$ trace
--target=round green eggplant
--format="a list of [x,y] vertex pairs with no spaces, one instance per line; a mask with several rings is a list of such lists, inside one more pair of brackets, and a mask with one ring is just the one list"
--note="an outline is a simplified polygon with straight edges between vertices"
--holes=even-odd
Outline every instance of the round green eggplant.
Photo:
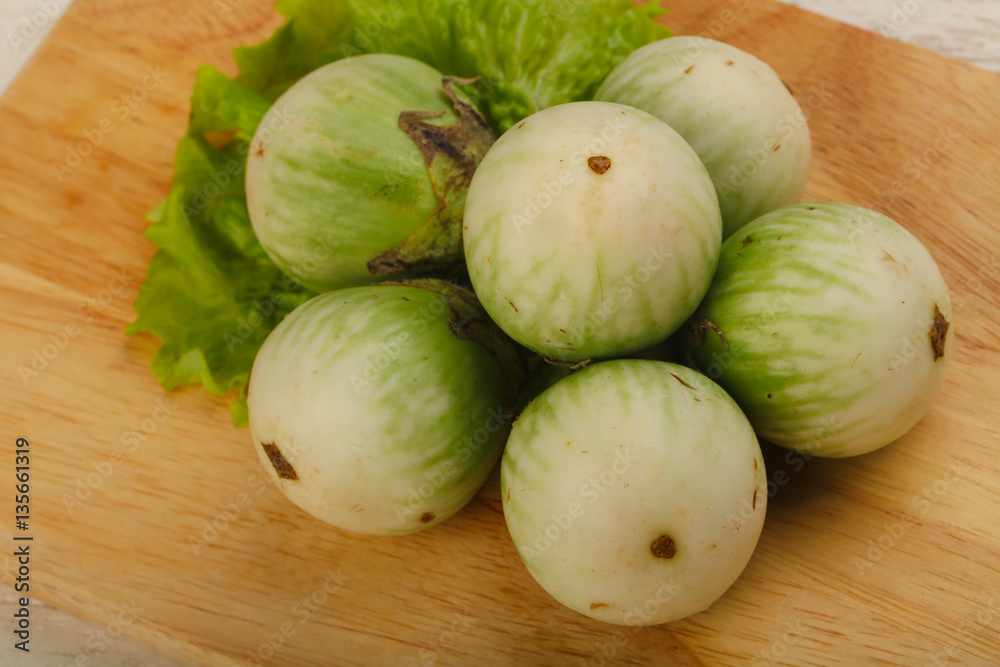
[[631,105],[657,116],[679,132],[703,160],[719,195],[725,238],[750,221],[774,209],[797,202],[805,191],[811,156],[811,139],[806,115],[776,72],[759,58],[730,45],[703,37],[677,36],[651,43],[633,52],[610,73],[597,92],[595,99]]
[[693,311],[708,288],[717,260],[722,234],[718,202],[710,178],[695,153],[674,130],[650,114],[622,105],[600,102],[574,102],[535,113],[509,130],[492,146],[473,177],[465,207],[464,246],[470,279],[486,311],[513,340],[553,360],[574,363],[593,358],[624,356],[651,347],[668,337]]
[[844,457],[866,453],[886,445],[908,432],[926,413],[944,383],[953,337],[948,289],[932,256],[915,236],[890,218],[868,209],[841,203],[815,202],[782,208],[754,221],[724,243],[716,277],[702,305],[676,339],[682,355],[725,388],[741,406],[762,439],[817,456]]
[[313,298],[289,314],[267,338],[254,363],[248,391],[249,424],[256,450],[273,480],[294,503],[317,518],[351,532],[388,535],[408,533],[435,526],[457,512],[474,496],[499,458],[509,426],[505,372],[497,355],[462,329],[472,294],[442,281],[429,280],[407,284],[385,284],[335,290]]
[[767,497],[764,461],[753,429],[734,401],[717,385],[690,368],[654,360],[611,360],[590,365],[549,387],[527,407],[514,424],[501,463],[501,496],[508,529],[520,556],[535,580],[560,603],[587,616],[614,624],[650,625],[675,621],[708,608],[736,581],[751,557],[760,536],[766,510]]
[[[254,231],[265,251],[284,272],[302,284],[318,292],[385,280],[391,274],[423,274],[422,267],[391,267],[379,259],[397,250],[442,209],[442,202],[455,195],[463,205],[468,179],[453,179],[450,172],[439,176],[448,183],[436,183],[416,137],[426,135],[428,129],[457,125],[461,119],[454,99],[444,86],[441,73],[414,59],[384,54],[371,54],[340,60],[320,68],[301,79],[275,102],[262,120],[250,146],[245,177],[248,209]],[[461,243],[458,230],[452,248],[434,248],[447,256],[435,258],[446,264],[461,263]],[[471,171],[478,159],[474,154],[465,167]],[[406,112],[409,125],[401,126],[401,115]]]

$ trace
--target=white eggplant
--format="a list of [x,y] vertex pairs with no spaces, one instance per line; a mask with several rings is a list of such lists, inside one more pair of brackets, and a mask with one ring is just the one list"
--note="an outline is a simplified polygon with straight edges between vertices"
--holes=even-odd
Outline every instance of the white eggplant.
[[806,115],[776,72],[758,58],[730,45],[702,37],[677,36],[651,43],[633,52],[610,73],[597,92],[595,99],[631,105],[657,116],[679,132],[701,157],[716,187],[721,207],[725,238],[750,221],[776,208],[797,202],[805,190],[811,155],[810,134]]
[[690,315],[708,288],[721,244],[721,222],[717,198],[708,174],[693,150],[666,124],[643,111],[612,103],[580,102],[553,107],[534,114],[509,130],[493,145],[473,176],[465,208],[464,244],[469,276],[485,309],[506,333],[523,345],[550,358],[570,362],[625,355],[645,349],[665,339]]
[[292,501],[315,517],[349,531],[376,534],[402,534],[434,526],[453,515],[473,497],[500,456],[508,428],[510,366],[501,361],[507,351],[502,340],[490,338],[488,321],[470,293],[442,281],[426,280],[402,284],[377,285],[337,290],[315,297],[292,312],[267,338],[254,363],[248,394],[250,430],[259,456],[274,481]]
[[618,360],[596,363],[557,382],[534,400],[515,421],[501,464],[501,491],[506,524],[522,559],[537,582],[559,602],[587,616],[615,624],[648,625],[673,621],[706,609],[732,585],[749,561],[763,526],[767,497],[764,464],[758,442],[744,414],[720,387],[692,369],[665,362],[646,360]]
[[948,289],[935,262],[921,242],[898,223],[874,211],[842,203],[816,202],[781,208],[751,223],[725,242],[715,281],[702,304],[677,341],[682,352],[733,396],[763,439],[813,455],[840,457],[862,454],[883,447],[908,432],[930,408],[945,379],[953,336]]

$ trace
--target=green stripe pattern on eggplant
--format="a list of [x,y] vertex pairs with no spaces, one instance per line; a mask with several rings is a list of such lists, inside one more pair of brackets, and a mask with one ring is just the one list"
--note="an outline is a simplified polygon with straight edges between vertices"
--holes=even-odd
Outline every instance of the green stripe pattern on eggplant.
[[767,497],[764,463],[753,429],[735,402],[714,382],[687,367],[653,360],[613,360],[595,363],[555,383],[532,402],[514,423],[501,464],[501,495],[508,529],[521,557],[536,581],[559,602],[587,616],[621,625],[649,625],[673,621],[706,609],[735,582],[751,557],[763,526]]
[[936,264],[921,242],[898,223],[877,212],[845,203],[815,202],[781,208],[747,225],[724,243],[714,283],[687,327],[675,337],[679,347],[701,370],[721,384],[743,408],[760,437],[783,446],[821,456],[842,457],[870,452],[904,435],[926,413],[944,382],[953,337],[948,289]]
[[505,374],[496,355],[475,340],[456,336],[448,292],[462,289],[440,281],[429,280],[414,284],[380,284],[332,291],[316,297],[295,310],[269,335],[254,363],[248,398],[251,435],[262,462],[282,491],[306,512],[343,529],[370,534],[403,534],[434,526],[453,515],[473,497],[500,456],[508,427]]
[[367,262],[402,245],[440,206],[425,159],[413,139],[399,127],[401,112],[411,111],[441,114],[425,120],[434,125],[452,125],[458,120],[453,102],[442,88],[442,75],[428,65],[409,58],[384,54],[372,54],[336,61],[305,76],[276,101],[258,127],[247,158],[246,183],[247,205],[255,234],[270,257],[285,273],[309,288],[319,292],[375,282],[387,276],[370,274]]
[[464,245],[470,279],[485,309],[504,331],[520,344],[557,361],[573,362],[632,354],[664,340],[687,319],[708,288],[721,244],[721,218],[712,182],[694,151],[669,126],[648,113],[627,106],[602,102],[578,102],[553,107],[532,115],[506,132],[489,150],[472,179],[465,208]]
[[677,36],[657,41],[636,50],[611,72],[596,93],[595,99],[631,105],[654,115],[670,125],[695,149],[711,176],[719,197],[725,238],[750,221],[776,208],[797,202],[805,189],[811,157],[811,141],[806,114],[776,72],[759,58],[728,44],[696,36]]

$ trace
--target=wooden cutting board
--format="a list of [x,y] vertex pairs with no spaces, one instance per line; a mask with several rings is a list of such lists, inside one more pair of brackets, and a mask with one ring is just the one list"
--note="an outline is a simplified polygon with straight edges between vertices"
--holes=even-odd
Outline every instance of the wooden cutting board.
[[[15,437],[31,441],[31,594],[106,629],[91,644],[90,664],[100,664],[100,649],[121,632],[202,664],[602,664],[1000,665],[1000,355],[996,331],[1000,323],[999,76],[767,0],[671,0],[674,32],[712,36],[753,52],[776,68],[809,114],[815,156],[807,196],[882,207],[919,237],[935,256],[952,291],[956,339],[948,380],[935,406],[915,430],[892,446],[855,460],[786,461],[779,450],[768,450],[771,502],[759,548],[736,585],[708,611],[668,626],[634,629],[605,625],[561,608],[536,585],[519,560],[504,527],[496,475],[467,509],[441,527],[407,538],[380,538],[349,535],[309,518],[263,479],[247,431],[232,428],[226,401],[196,387],[166,395],[148,371],[155,339],[123,337],[139,284],[155,248],[143,237],[145,213],[167,194],[175,144],[184,131],[196,66],[207,61],[232,74],[231,48],[263,39],[281,22],[266,0],[199,1],[77,0],[0,104],[0,400],[0,480],[12,487]],[[13,534],[13,489],[3,486],[0,514]],[[3,582],[14,583],[13,557],[0,557]],[[0,663],[18,665],[8,630]]]

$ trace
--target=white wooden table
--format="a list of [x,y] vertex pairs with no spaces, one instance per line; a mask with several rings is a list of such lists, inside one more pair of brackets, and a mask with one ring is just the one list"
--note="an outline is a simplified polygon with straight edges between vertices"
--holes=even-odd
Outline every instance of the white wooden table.
[[[790,4],[893,38],[914,44],[1000,73],[1000,0],[784,0]],[[0,667],[67,667],[78,665],[109,667],[180,667],[186,663],[158,655],[124,637],[114,636],[117,628],[98,628],[33,599],[31,654],[21,654],[11,648],[9,628],[16,601],[14,590],[0,590],[0,618],[4,618],[2,636],[7,638],[0,645]],[[4,91],[48,33],[72,0],[0,0],[0,95]]]

